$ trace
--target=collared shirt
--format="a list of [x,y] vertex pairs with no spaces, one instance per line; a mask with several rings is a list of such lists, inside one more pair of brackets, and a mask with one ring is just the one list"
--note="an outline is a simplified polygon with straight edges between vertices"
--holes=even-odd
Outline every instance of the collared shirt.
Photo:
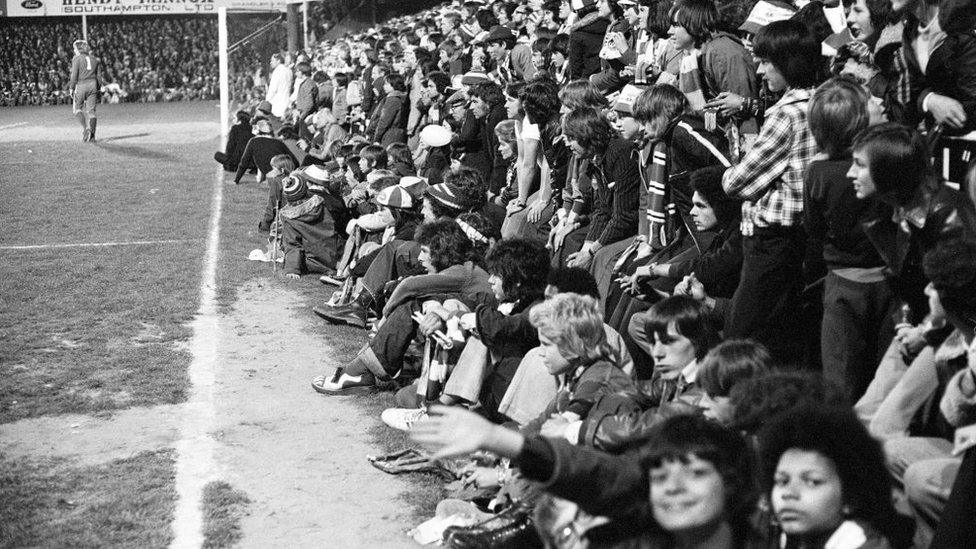
[[730,197],[755,202],[754,225],[761,227],[776,226],[797,226],[802,222],[803,202],[803,176],[817,150],[807,119],[808,104],[813,92],[813,88],[788,90],[780,100],[767,111],[767,117],[755,145],[737,165],[726,171],[723,178],[723,187]]

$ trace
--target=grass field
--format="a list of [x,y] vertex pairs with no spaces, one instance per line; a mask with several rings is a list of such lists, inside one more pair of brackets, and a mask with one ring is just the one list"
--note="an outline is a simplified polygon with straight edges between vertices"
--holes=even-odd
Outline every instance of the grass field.
[[[201,276],[216,179],[223,175],[210,156],[220,147],[216,103],[195,103],[99,106],[99,140],[95,145],[80,142],[81,131],[68,108],[17,108],[0,110],[0,220],[0,424],[72,414],[107,415],[138,406],[184,403],[189,395],[188,367],[193,357],[185,345],[192,335],[188,324],[199,308]],[[0,445],[0,546],[89,546],[160,547],[169,544],[175,497],[173,451],[167,448],[135,453],[131,457],[94,465],[65,459],[8,459]],[[256,225],[267,195],[265,186],[252,183],[236,186],[223,182],[216,284],[217,306],[224,313],[234,305],[239,288],[247,281],[286,285],[312,304],[325,294],[314,276],[291,283],[273,275],[267,264],[243,261],[249,251],[263,244]],[[206,486],[203,504],[207,547],[225,547],[240,542],[239,519],[248,513],[249,495],[219,481]],[[362,333],[318,323],[310,335],[330,342],[337,361],[349,360],[365,339]],[[419,516],[430,511],[442,493],[440,480],[415,475],[408,503]],[[409,442],[402,433],[374,425],[362,433],[381,449],[398,449]],[[393,400],[389,393],[362,399],[361,406],[373,418]],[[112,508],[133,510],[118,514]]]
[[[79,132],[64,109],[6,109],[0,116],[0,127],[29,121],[27,128],[17,127],[0,133],[1,182],[6,195],[0,207],[5,229],[0,236],[0,378],[3,382],[0,422],[54,413],[101,411],[140,405],[178,402],[185,398],[187,354],[171,344],[189,337],[185,324],[196,310],[200,268],[215,164],[196,151],[216,149],[216,139],[199,141],[201,135],[182,135],[172,123],[153,130],[153,119],[173,121],[177,114],[188,123],[209,114],[211,132],[218,131],[211,104],[198,104],[189,109],[185,106],[153,105],[138,113],[138,107],[103,109],[102,140],[96,145],[63,139]],[[133,241],[165,241],[146,245],[88,246],[84,244],[121,243]]]
[[174,466],[172,450],[141,453],[133,457],[95,466],[79,467],[68,464],[63,460],[0,461],[0,547],[165,547],[172,537],[169,526],[177,493],[173,489]]

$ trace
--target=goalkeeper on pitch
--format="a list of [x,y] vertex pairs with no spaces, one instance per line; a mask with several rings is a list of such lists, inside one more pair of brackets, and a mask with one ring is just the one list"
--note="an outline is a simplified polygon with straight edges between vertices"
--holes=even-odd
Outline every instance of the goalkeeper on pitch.
[[69,86],[73,94],[73,112],[80,122],[83,128],[83,142],[95,142],[96,120],[96,106],[101,83],[101,65],[99,60],[91,54],[89,44],[84,40],[76,40],[73,44],[75,55],[72,61]]

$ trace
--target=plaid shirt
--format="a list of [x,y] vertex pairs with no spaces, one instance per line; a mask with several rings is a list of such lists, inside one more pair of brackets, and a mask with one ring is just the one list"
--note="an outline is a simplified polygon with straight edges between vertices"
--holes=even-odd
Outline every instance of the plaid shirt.
[[813,93],[812,89],[791,89],[774,105],[767,111],[766,118],[755,145],[743,158],[741,162],[725,172],[722,185],[730,197],[755,202],[754,222],[757,227],[778,226],[797,226],[802,222],[803,200],[803,176],[817,149],[807,121],[808,103]]

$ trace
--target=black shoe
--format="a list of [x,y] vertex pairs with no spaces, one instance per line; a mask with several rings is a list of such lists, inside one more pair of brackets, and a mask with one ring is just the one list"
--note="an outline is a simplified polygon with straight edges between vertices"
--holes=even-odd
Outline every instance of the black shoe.
[[334,307],[325,305],[313,308],[313,312],[320,317],[334,324],[344,324],[364,329],[366,328],[367,312],[365,308],[357,302],[353,302],[345,305]]

